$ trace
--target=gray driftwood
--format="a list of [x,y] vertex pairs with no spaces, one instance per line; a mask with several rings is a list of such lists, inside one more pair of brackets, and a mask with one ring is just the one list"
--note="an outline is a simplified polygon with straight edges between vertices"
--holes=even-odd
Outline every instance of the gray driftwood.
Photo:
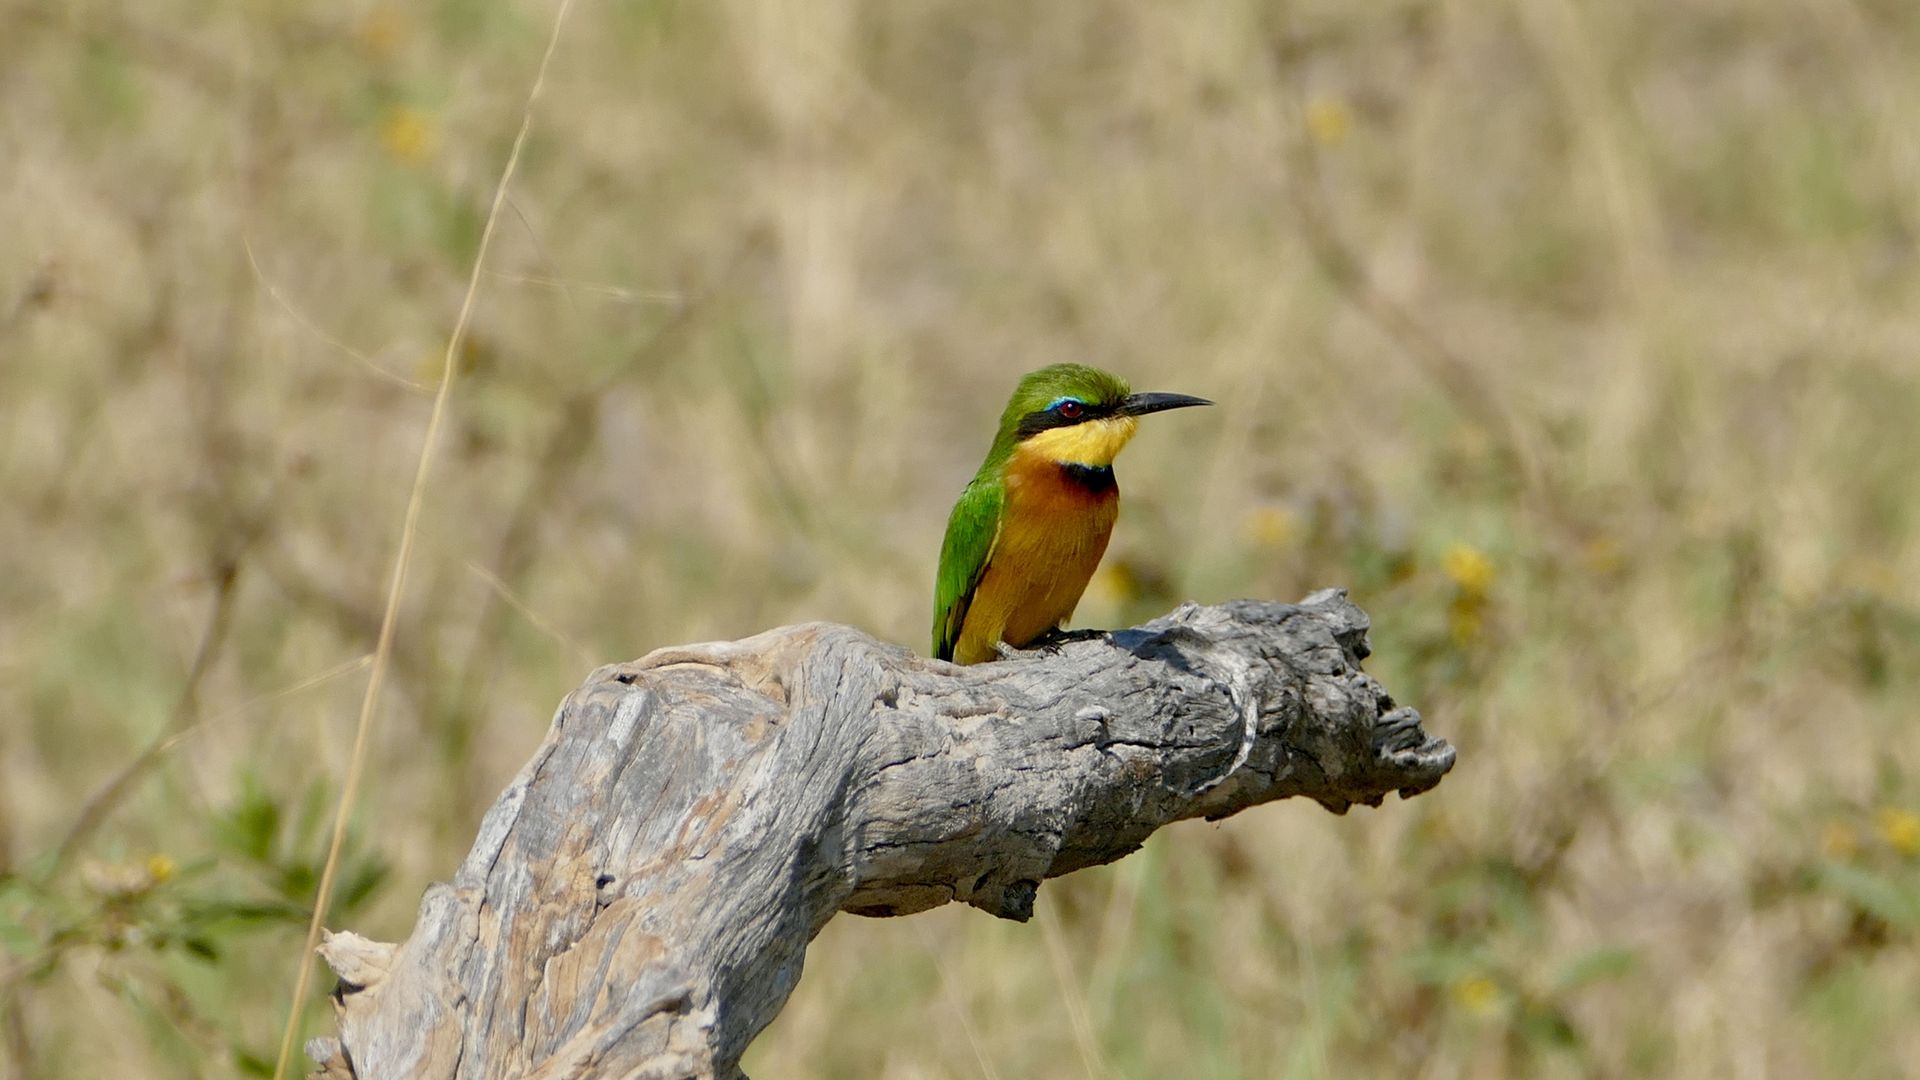
[[309,1044],[323,1077],[735,1077],[747,1043],[772,1020],[799,979],[805,946],[834,914],[904,915],[959,900],[1005,919],[1028,919],[1041,881],[1128,855],[1159,827],[1190,817],[1219,818],[1281,797],[1308,796],[1334,812],[1432,788],[1451,767],[1455,753],[1361,670],[1369,620],[1341,591],[1325,590],[1296,605],[1244,601],[1182,609],[1144,626],[968,669],[918,657],[842,625],[784,627],[744,641],[673,648],[594,672],[559,708],[547,738],[489,812],[453,883],[428,888],[411,938],[397,946],[331,934],[321,952],[338,976],[338,1036]]

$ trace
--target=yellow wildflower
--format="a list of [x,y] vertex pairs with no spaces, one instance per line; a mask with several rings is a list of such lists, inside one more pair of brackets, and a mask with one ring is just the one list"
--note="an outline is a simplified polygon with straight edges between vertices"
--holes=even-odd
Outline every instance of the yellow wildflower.
[[1260,547],[1279,548],[1288,545],[1299,533],[1299,523],[1295,514],[1285,508],[1269,506],[1256,509],[1248,514],[1243,524],[1243,530],[1249,540]]
[[1883,807],[1877,811],[1875,818],[1878,831],[1883,840],[1901,854],[1909,856],[1920,854],[1920,815],[1901,807]]
[[1491,588],[1495,575],[1495,570],[1489,558],[1478,549],[1463,543],[1455,543],[1444,553],[1442,560],[1442,570],[1456,585],[1461,591],[1470,595],[1483,595]]
[[1329,146],[1339,145],[1347,138],[1352,125],[1353,113],[1345,101],[1331,97],[1320,97],[1307,104],[1305,111],[1305,121],[1308,132],[1319,143]]
[[1465,1011],[1479,1017],[1491,1016],[1498,1008],[1500,997],[1499,988],[1493,980],[1485,976],[1476,975],[1457,980],[1452,986],[1451,991],[1454,1002]]
[[383,145],[391,156],[405,164],[414,165],[422,163],[430,156],[433,140],[432,118],[425,110],[406,106],[397,106],[388,109],[381,120],[380,137]]
[[173,878],[177,872],[177,864],[168,856],[163,853],[155,853],[150,855],[146,861],[145,867],[148,878],[156,885],[165,883]]

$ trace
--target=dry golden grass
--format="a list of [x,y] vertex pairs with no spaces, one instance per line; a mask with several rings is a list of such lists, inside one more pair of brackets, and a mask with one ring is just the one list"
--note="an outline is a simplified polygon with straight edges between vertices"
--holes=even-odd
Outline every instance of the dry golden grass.
[[[425,882],[449,873],[483,808],[537,740],[554,704],[594,663],[821,617],[922,647],[940,528],[1017,374],[1065,358],[1224,402],[1205,417],[1148,423],[1121,465],[1129,504],[1081,622],[1125,623],[1173,604],[1346,584],[1375,616],[1376,672],[1462,748],[1457,773],[1428,797],[1338,819],[1296,804],[1167,831],[1137,857],[1045,889],[1052,927],[1000,925],[968,910],[828,927],[792,1005],[749,1055],[749,1073],[772,1077],[1912,1076],[1920,1065],[1920,739],[1920,107],[1920,8],[1876,1],[1091,4],[679,1],[577,7],[484,274],[395,639],[394,664],[332,921],[397,939]],[[0,716],[0,1076],[242,1076],[270,1067],[443,348],[554,9],[551,5],[0,2]],[[159,750],[56,859],[91,798],[158,740]]]

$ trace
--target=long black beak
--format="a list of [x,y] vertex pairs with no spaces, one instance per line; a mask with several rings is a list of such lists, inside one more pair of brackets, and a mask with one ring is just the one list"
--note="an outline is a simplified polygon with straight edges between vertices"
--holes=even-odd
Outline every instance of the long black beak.
[[1123,399],[1118,410],[1120,415],[1137,416],[1178,408],[1213,405],[1212,401],[1203,398],[1173,393],[1134,393]]

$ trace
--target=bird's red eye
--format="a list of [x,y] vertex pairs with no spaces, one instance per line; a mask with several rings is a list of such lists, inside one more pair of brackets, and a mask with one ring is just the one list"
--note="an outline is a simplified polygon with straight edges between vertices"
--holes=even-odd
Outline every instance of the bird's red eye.
[[1056,407],[1056,411],[1061,417],[1071,420],[1080,418],[1083,414],[1084,408],[1081,402],[1070,400],[1059,403]]

